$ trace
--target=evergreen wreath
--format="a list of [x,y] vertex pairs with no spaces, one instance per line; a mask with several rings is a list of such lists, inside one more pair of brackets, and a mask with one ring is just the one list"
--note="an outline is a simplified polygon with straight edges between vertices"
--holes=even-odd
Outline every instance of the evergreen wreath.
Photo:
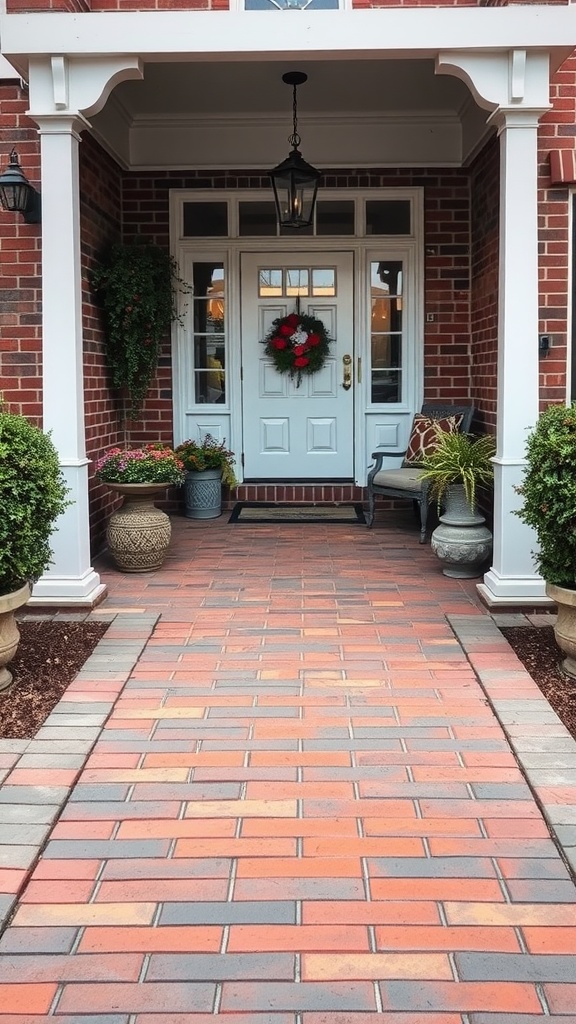
[[269,332],[263,342],[266,355],[273,360],[276,369],[280,374],[288,373],[291,379],[296,378],[296,387],[300,386],[303,374],[313,374],[322,369],[329,353],[329,346],[332,340],[322,322],[314,317],[298,313],[293,313],[285,317],[275,319]]

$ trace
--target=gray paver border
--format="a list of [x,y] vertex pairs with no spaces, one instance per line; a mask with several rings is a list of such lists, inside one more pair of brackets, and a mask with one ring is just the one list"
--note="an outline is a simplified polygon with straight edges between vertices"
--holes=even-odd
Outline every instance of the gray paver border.
[[[135,665],[139,659],[160,617],[154,613],[97,609],[90,612],[51,615],[28,613],[22,615],[22,621],[69,621],[108,622],[108,629],[50,714],[33,738],[20,740],[0,739],[0,867],[23,872],[17,892],[0,893],[0,934],[4,929],[52,831]],[[68,785],[42,785],[42,771],[55,768],[74,770],[74,776]],[[38,770],[38,785],[10,785],[10,774],[17,768]],[[91,699],[82,701],[66,699],[71,687],[80,692],[83,681]],[[114,694],[106,685],[106,681],[113,681]],[[99,686],[103,689],[102,700],[97,698]]]
[[[576,742],[513,650],[498,626],[534,626],[533,618],[519,613],[514,615],[447,615],[447,620],[464,651],[500,724],[555,841],[572,873],[576,873]],[[478,658],[487,648],[493,654],[495,645],[501,646],[508,663],[499,670],[484,667]],[[546,788],[553,786],[573,786],[575,798],[571,804],[551,803],[546,796]],[[509,680],[511,688],[515,680],[531,693],[520,701],[503,699],[502,683]],[[553,620],[548,615],[546,624],[552,624]],[[511,656],[516,659],[516,665],[510,662]]]

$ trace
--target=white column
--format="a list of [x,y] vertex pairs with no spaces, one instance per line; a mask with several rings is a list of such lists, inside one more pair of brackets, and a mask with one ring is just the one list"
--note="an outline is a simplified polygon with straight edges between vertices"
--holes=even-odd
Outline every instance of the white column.
[[32,604],[50,603],[91,605],[101,599],[105,589],[90,563],[88,485],[88,463],[85,447],[80,228],[78,149],[80,138],[79,131],[84,125],[80,116],[37,116],[41,141],[42,212],[43,428],[50,433],[58,452],[72,503],[58,520],[56,532],[52,536],[53,564],[34,586]]
[[527,434],[538,418],[539,400],[538,327],[537,150],[538,117],[543,112],[525,109],[497,111],[493,118],[499,129],[501,164],[500,171],[498,357],[497,378],[497,454],[495,460],[494,503],[494,541],[493,564],[478,589],[488,604],[546,603],[544,583],[535,570],[532,553],[537,546],[536,535],[514,513],[523,502],[515,489],[522,481]]

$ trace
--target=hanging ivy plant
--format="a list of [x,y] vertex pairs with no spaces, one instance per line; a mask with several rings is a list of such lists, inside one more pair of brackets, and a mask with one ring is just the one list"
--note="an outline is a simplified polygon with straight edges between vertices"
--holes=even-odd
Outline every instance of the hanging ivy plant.
[[91,278],[93,288],[101,299],[105,321],[105,356],[112,387],[123,391],[127,398],[126,417],[137,418],[156,373],[161,343],[171,323],[178,319],[177,304],[177,292],[191,290],[179,276],[176,261],[166,250],[154,244],[143,243],[128,245],[117,243],[112,245],[93,272]]

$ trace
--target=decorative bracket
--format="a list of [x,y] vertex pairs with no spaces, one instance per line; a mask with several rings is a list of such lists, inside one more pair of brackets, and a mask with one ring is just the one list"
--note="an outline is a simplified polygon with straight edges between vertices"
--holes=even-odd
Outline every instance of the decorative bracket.
[[115,86],[123,81],[143,78],[143,64],[139,57],[131,55],[73,58],[61,55],[30,59],[30,107],[27,113],[33,118],[54,116],[63,113],[73,116],[89,117],[102,109]]

